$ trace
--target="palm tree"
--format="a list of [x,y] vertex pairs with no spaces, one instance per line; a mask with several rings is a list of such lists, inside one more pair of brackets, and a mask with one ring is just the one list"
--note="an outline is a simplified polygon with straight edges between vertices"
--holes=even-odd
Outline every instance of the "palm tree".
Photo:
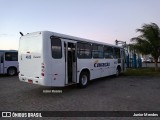
[[135,50],[145,55],[150,54],[151,54],[154,59],[155,63],[155,69],[157,72],[158,68],[158,58],[160,55],[160,29],[157,24],[153,23],[149,24],[145,24],[140,28],[142,29],[137,29],[135,30],[141,34],[137,37],[131,38],[131,41],[135,43],[132,44],[134,47]]

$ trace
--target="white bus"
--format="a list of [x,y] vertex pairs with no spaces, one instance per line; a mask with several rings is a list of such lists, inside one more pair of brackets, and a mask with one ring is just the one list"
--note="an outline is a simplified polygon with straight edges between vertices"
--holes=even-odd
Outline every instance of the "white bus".
[[0,74],[7,74],[11,76],[13,76],[13,75],[17,74],[18,70],[18,51],[14,50],[0,50]]
[[114,45],[110,45],[105,43],[93,41],[76,37],[66,35],[53,32],[45,31],[39,31],[41,32],[36,32],[25,35],[20,38],[18,61],[19,61],[19,77],[20,81],[47,86],[55,86],[60,87],[69,85],[73,84],[77,84],[81,87],[87,87],[89,80],[91,80],[106,76],[114,75],[118,75],[125,70],[124,63],[124,49],[120,47]]

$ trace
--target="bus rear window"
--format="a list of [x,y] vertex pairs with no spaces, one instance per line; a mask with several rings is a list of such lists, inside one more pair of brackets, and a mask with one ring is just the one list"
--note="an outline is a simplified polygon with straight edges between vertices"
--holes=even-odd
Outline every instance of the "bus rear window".
[[30,35],[22,37],[20,40],[20,44],[19,48],[20,46],[19,50],[20,52],[24,52],[27,53],[25,52],[36,53],[41,53],[42,47],[42,36],[38,34],[35,35],[35,34],[32,35],[31,33]]
[[61,40],[58,38],[51,37],[51,48],[52,56],[53,58],[58,59],[62,58],[62,51]]

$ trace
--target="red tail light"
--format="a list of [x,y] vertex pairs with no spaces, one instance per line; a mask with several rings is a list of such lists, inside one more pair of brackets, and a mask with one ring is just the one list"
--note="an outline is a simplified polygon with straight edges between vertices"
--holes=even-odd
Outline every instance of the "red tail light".
[[43,62],[41,65],[41,76],[44,76],[45,68],[45,66]]
[[33,83],[33,80],[28,79],[28,83]]
[[41,76],[44,76],[44,73],[41,73]]

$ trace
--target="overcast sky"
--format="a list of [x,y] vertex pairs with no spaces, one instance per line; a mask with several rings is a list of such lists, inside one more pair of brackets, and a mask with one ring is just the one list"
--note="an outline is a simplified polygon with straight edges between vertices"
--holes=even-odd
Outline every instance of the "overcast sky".
[[149,23],[154,22],[160,26],[160,0],[0,0],[0,49],[18,49],[19,39],[20,36],[19,31],[23,32],[24,34],[32,32],[46,30],[66,34],[83,38],[115,44],[116,39],[123,41],[127,41],[128,44],[131,38],[139,35],[135,31],[135,29],[139,28],[145,23]]

